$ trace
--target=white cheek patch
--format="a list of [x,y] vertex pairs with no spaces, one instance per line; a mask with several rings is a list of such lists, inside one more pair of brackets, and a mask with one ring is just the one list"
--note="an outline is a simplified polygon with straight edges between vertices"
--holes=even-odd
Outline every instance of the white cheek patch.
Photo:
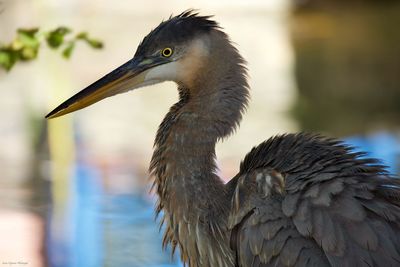
[[204,59],[209,56],[208,38],[203,39],[197,39],[191,42],[190,46],[186,53],[185,57],[180,62],[178,69],[178,73],[180,80],[187,85],[190,86],[196,78],[198,72],[204,64]]
[[176,80],[177,76],[177,62],[172,62],[157,66],[149,70],[148,71],[145,76],[144,81],[147,82],[156,82],[171,81]]
[[196,74],[199,69],[203,64],[204,58],[208,56],[210,52],[208,45],[209,40],[207,39],[196,39],[190,43],[184,56],[176,61],[174,61],[154,67],[146,71],[144,78],[144,84],[150,84],[157,83],[165,81],[169,81],[182,82],[189,86],[195,78]]

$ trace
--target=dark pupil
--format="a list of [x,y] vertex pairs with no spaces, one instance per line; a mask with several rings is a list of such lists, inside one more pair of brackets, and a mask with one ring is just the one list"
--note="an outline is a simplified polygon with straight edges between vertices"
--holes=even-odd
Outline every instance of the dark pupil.
[[169,56],[171,53],[171,49],[165,49],[164,51],[164,55],[167,56]]

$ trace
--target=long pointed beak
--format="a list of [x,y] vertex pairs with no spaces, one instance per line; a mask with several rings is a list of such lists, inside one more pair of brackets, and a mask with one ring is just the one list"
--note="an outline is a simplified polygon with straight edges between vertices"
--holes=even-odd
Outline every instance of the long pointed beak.
[[45,117],[49,119],[58,117],[86,107],[108,97],[134,89],[146,85],[146,72],[151,68],[166,63],[168,63],[159,58],[149,58],[143,60],[134,58],[127,62],[76,94],[61,104],[47,115]]

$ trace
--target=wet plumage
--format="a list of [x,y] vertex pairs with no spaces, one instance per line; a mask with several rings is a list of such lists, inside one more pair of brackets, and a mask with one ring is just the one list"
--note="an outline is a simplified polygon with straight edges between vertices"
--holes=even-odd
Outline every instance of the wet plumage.
[[267,141],[252,150],[242,163],[240,172],[231,182],[235,190],[229,224],[233,228],[232,243],[233,250],[238,252],[239,266],[263,266],[400,266],[400,184],[397,179],[389,178],[385,170],[374,159],[360,159],[360,153],[352,153],[349,148],[337,141],[313,135],[298,134],[278,136]]
[[[238,126],[248,102],[249,92],[245,62],[226,34],[212,18],[187,11],[160,24],[140,43],[134,58],[63,103],[47,116],[53,118],[77,110],[110,96],[143,86],[169,80],[177,83],[180,100],[170,110],[161,124],[157,133],[150,170],[154,178],[154,189],[159,197],[156,208],[157,214],[162,212],[161,223],[165,225],[163,245],[180,249],[182,260],[190,266],[400,266],[400,183],[398,179],[391,178],[375,159],[360,159],[360,155],[336,140],[309,134],[290,134],[273,137],[256,147],[246,156],[241,164],[239,173],[226,184],[216,175],[215,144],[232,133]],[[165,49],[172,53],[164,53]]]

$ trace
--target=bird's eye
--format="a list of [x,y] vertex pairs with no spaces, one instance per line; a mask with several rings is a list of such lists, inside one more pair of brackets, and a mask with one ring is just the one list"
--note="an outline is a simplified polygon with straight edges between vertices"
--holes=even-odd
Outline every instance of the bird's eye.
[[168,48],[164,48],[161,52],[161,55],[164,57],[170,57],[173,53],[173,52],[172,48],[166,47]]

